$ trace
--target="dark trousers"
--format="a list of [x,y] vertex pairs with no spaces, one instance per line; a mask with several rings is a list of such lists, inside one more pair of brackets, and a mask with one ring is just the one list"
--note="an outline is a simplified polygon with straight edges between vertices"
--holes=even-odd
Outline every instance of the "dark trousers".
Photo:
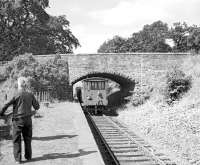
[[24,155],[26,159],[31,159],[32,157],[32,150],[31,146],[32,134],[32,121],[31,117],[27,117],[25,118],[13,119],[13,151],[14,157],[16,161],[21,161],[21,135],[23,136],[24,142],[25,151],[25,155]]

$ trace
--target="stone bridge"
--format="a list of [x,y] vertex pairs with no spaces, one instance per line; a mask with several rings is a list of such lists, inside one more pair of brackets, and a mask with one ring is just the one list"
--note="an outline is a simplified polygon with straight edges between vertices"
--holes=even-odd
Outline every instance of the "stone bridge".
[[[101,53],[97,54],[71,54],[61,55],[63,60],[64,59],[68,60],[69,74],[70,83],[73,85],[76,82],[92,74],[96,73],[96,76],[105,77],[109,78],[117,83],[119,78],[125,82],[130,82],[124,80],[132,80],[135,86],[135,81],[137,88],[141,88],[147,86],[153,86],[158,83],[165,78],[167,70],[174,66],[178,66],[190,55],[187,53]],[[42,55],[37,57],[38,61],[43,61],[54,57],[54,55]]]
[[[69,68],[69,73],[70,83],[72,83],[81,77],[94,72],[100,72],[118,74],[125,77],[130,78],[141,84],[147,84],[158,80],[163,77],[166,71],[173,66],[179,66],[183,62],[185,58],[191,54],[185,53],[127,53],[100,53],[98,54],[71,54],[61,55],[63,60],[64,59],[68,60]],[[55,55],[39,55],[35,57],[40,61],[44,61],[51,58],[54,58]]]

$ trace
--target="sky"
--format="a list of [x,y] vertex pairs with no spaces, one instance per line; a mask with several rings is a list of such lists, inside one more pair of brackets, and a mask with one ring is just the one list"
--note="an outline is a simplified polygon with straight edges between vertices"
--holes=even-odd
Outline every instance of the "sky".
[[78,39],[81,45],[82,46],[74,50],[74,53],[96,53],[98,49],[103,42],[113,38],[114,36],[118,35],[122,37],[130,37],[132,33],[142,30],[143,26],[147,24],[151,24],[156,21],[160,20],[169,25],[169,27],[176,22],[185,22],[189,25],[200,25],[200,0],[50,0],[50,7],[46,9],[48,13],[55,16],[62,15],[66,15],[67,20],[70,21],[70,28],[72,32]]

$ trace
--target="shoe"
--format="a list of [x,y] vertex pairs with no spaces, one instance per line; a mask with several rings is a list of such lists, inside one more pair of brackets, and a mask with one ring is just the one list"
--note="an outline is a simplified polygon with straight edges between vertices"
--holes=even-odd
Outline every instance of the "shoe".
[[16,164],[21,164],[21,161],[15,161]]
[[31,161],[33,159],[29,158],[27,159],[25,160],[27,161]]

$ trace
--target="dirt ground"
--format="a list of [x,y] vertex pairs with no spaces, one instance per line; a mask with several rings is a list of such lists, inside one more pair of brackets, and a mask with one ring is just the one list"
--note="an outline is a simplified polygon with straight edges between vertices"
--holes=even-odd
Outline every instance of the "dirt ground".
[[[80,106],[75,103],[60,103],[58,104],[52,104],[49,108],[43,107],[38,113],[42,116],[39,118],[33,118],[33,140],[32,142],[33,158],[31,162],[26,162],[23,157],[23,164],[38,165],[47,165],[51,164],[56,165],[62,164],[60,165],[103,165],[103,163],[95,142],[87,124],[87,121],[84,119],[83,114],[80,113]],[[1,146],[0,151],[2,153],[2,157],[0,160],[0,165],[10,165],[15,164],[12,152],[12,140],[4,140],[0,142]],[[22,153],[22,157],[24,156]]]

